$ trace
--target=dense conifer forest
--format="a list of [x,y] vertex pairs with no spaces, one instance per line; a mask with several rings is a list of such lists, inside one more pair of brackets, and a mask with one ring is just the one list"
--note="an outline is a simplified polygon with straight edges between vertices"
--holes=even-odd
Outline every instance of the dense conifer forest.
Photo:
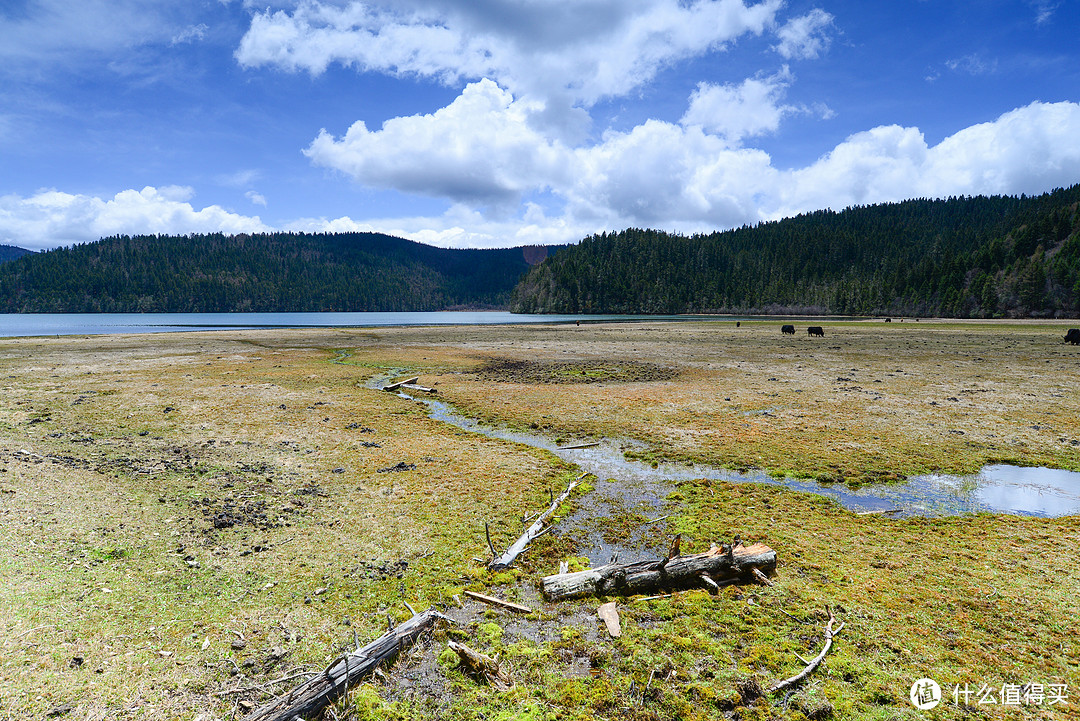
[[1080,189],[1079,185],[1037,196],[962,197],[853,207],[838,212],[824,210],[754,226],[688,237],[653,230],[631,229],[592,236],[569,248],[519,248],[495,250],[445,250],[377,233],[151,236],[119,237],[38,253],[0,246],[0,301],[1,312],[412,311],[468,307],[505,308],[526,313],[788,313],[978,317],[1080,316]]
[[259,235],[119,236],[79,245],[28,255],[0,265],[0,312],[121,312],[424,311],[463,307],[506,307],[512,288],[529,267],[526,257],[537,260],[555,249],[521,248],[490,250],[448,250],[376,233],[314,234],[277,233]]
[[529,313],[683,313],[716,312],[979,317],[1077,316],[1080,312],[1080,185],[1033,197],[961,197],[938,200],[919,199],[896,203],[854,207],[838,212],[825,210],[749,227],[689,237],[638,229],[593,236],[534,267],[514,291],[511,310]]

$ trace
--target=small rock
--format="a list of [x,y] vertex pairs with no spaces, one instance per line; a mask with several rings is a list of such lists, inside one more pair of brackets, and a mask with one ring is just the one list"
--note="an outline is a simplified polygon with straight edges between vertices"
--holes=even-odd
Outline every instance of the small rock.
[[68,713],[73,710],[73,706],[66,704],[52,708],[45,713],[46,717],[58,717]]
[[73,656],[68,665],[72,668],[77,668],[83,665],[85,659],[81,656]]
[[246,641],[239,639],[234,639],[231,643],[231,648],[235,650],[242,650],[246,648]]

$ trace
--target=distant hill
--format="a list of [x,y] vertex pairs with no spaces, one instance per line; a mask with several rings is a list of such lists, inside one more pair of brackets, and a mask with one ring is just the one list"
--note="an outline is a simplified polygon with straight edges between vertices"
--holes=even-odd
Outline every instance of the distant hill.
[[774,222],[693,237],[636,229],[593,236],[534,267],[515,289],[510,309],[530,313],[681,313],[702,312],[920,315],[962,317],[1080,316],[1080,185],[1033,197],[966,197],[853,207],[840,212],[820,211]]
[[25,256],[0,266],[0,312],[123,312],[424,311],[463,307],[506,308],[512,288],[530,266],[527,258],[538,262],[550,249],[535,247],[489,250],[454,250],[437,248],[390,236],[373,233],[314,234],[276,233],[255,235],[121,236]]
[[18,247],[6,245],[0,245],[0,264],[16,259],[25,255],[34,253],[32,251]]

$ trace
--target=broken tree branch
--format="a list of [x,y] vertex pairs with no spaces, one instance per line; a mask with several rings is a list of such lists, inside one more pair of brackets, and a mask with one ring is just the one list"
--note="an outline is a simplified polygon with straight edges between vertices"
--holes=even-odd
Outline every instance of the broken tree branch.
[[[496,571],[504,570],[510,567],[519,555],[527,548],[528,544],[547,531],[542,527],[546,520],[570,494],[579,483],[580,478],[568,485],[567,489],[557,498],[553,500],[550,506],[538,516],[536,520],[507,550],[503,555],[496,558],[492,549],[493,560],[488,565],[489,569]],[[488,539],[490,548],[490,535]]]
[[806,665],[802,672],[792,677],[779,682],[768,689],[769,694],[797,684],[811,674],[821,663],[830,649],[834,638],[844,626],[844,621],[833,630],[833,624],[836,619],[830,607],[826,605],[825,609],[828,616],[828,621],[824,631],[825,643],[820,653]]
[[342,656],[323,672],[288,693],[278,697],[247,715],[243,721],[293,721],[296,717],[310,718],[320,713],[331,703],[347,691],[350,684],[363,678],[377,670],[379,666],[394,659],[403,646],[412,642],[437,621],[446,617],[432,608],[412,617],[365,646]]
[[513,682],[508,672],[501,667],[495,659],[474,650],[463,644],[450,640],[447,646],[458,655],[460,662],[472,675],[481,678],[500,691],[504,691],[512,688]]
[[[701,587],[703,575],[720,585],[739,580],[754,580],[753,569],[772,571],[776,565],[776,552],[763,544],[747,546],[734,543],[691,555],[672,555],[664,559],[650,559],[628,564],[613,563],[583,571],[556,574],[542,578],[542,589],[546,599],[554,601],[593,595],[627,595],[646,594],[682,588]],[[672,544],[672,553],[678,553],[678,544]]]

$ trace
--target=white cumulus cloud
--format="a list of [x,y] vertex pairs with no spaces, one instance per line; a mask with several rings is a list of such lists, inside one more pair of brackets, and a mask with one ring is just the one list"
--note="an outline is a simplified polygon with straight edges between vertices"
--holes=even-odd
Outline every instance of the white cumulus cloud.
[[[1035,193],[1080,181],[1080,103],[1034,103],[1005,114],[995,120],[966,128],[930,147],[918,127],[880,126],[852,135],[809,166],[780,170],[764,150],[732,145],[730,135],[749,136],[746,126],[717,125],[727,136],[709,132],[703,123],[674,124],[651,119],[625,132],[608,131],[596,143],[574,147],[554,142],[531,130],[515,100],[491,83],[478,83],[448,108],[431,115],[395,119],[376,132],[356,124],[342,140],[321,134],[308,151],[315,161],[340,169],[364,184],[445,198],[457,207],[453,220],[427,218],[428,236],[422,223],[395,223],[412,237],[447,243],[452,239],[484,244],[509,244],[519,237],[508,228],[531,226],[533,236],[572,242],[585,234],[635,225],[691,232],[719,229],[815,210],[930,196]],[[503,235],[485,240],[485,232],[453,234],[452,228],[502,228]],[[543,212],[528,202],[538,192],[555,199]],[[703,108],[700,91],[690,98],[690,108]],[[482,205],[502,203],[497,213],[484,212]],[[756,130],[769,126],[763,119],[747,126]],[[736,107],[743,100],[730,87]]]
[[401,2],[351,2],[341,5],[305,0],[292,9],[256,13],[235,54],[243,66],[275,65],[287,69],[321,73],[333,62],[366,71],[420,76],[452,83],[490,78],[520,97],[565,97],[588,106],[603,97],[622,95],[652,79],[663,66],[722,46],[748,34],[760,34],[774,22],[782,0],[768,0],[748,5],[742,0],[551,0],[531,3],[509,0],[483,2],[408,0]]
[[157,188],[148,186],[140,190],[123,190],[108,200],[93,196],[66,193],[56,190],[43,190],[29,197],[14,195],[0,196],[0,243],[33,249],[95,241],[102,237],[118,234],[182,234],[196,232],[262,232],[270,229],[257,217],[241,216],[214,204],[197,210],[188,202],[193,196],[192,188],[172,186]]
[[699,126],[708,132],[723,136],[734,144],[748,137],[776,131],[784,114],[794,112],[794,108],[780,104],[786,89],[793,79],[788,67],[784,66],[780,71],[772,76],[749,78],[738,85],[719,85],[700,83],[690,99],[690,104],[680,123],[687,126]]
[[396,118],[386,121],[379,130],[368,130],[363,122],[354,123],[340,140],[322,131],[305,152],[317,164],[343,171],[365,185],[451,199],[455,201],[497,205],[517,201],[524,192],[545,187],[565,175],[564,148],[529,127],[529,104],[514,99],[488,79],[467,86],[460,96],[449,105],[432,114]]
[[883,126],[853,135],[810,166],[784,174],[775,196],[780,200],[771,214],[779,216],[824,207],[841,208],[855,204],[897,201],[913,197],[946,197],[954,195],[1031,194],[1080,182],[1080,103],[1065,102],[1049,104],[1038,102],[1005,113],[996,120],[964,128],[931,147],[917,127]]

